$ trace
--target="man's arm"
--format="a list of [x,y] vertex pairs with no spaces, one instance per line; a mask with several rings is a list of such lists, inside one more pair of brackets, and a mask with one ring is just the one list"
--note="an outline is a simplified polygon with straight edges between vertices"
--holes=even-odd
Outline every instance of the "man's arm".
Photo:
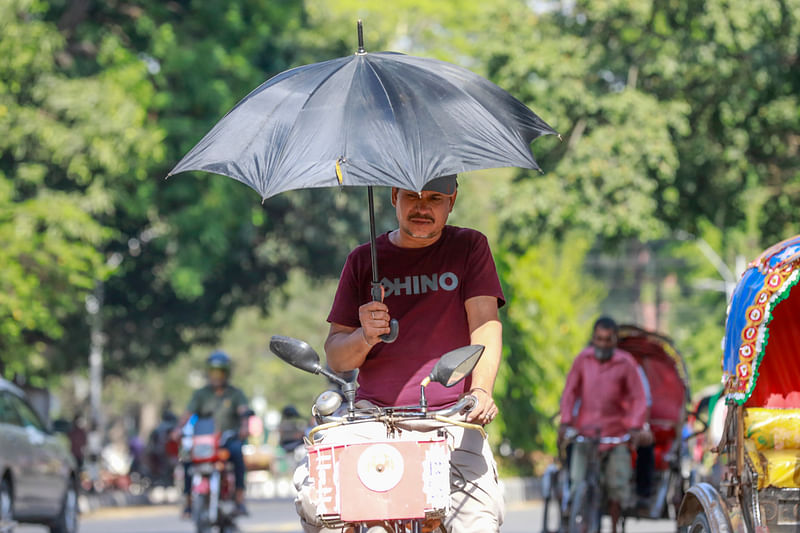
[[372,347],[380,341],[380,335],[390,333],[388,308],[384,303],[375,301],[364,304],[359,307],[359,319],[361,327],[355,328],[336,323],[331,323],[329,333],[324,346],[328,365],[336,372],[346,372],[360,367],[363,363]]
[[472,388],[470,392],[478,398],[478,404],[472,412],[467,416],[468,421],[484,424],[490,423],[495,417],[498,411],[492,396],[496,377],[501,359],[502,345],[502,326],[499,320],[497,298],[493,296],[476,296],[466,300],[465,305],[470,333],[470,344],[479,344],[486,347],[471,376]]
[[573,422],[573,414],[575,403],[578,399],[582,381],[582,374],[579,367],[580,358],[576,358],[571,367],[568,373],[560,404],[560,421],[558,429],[557,439],[559,450],[561,448],[567,429]]
[[575,403],[579,396],[579,390],[581,389],[582,375],[578,366],[579,359],[577,357],[568,373],[560,404],[560,423],[564,426],[569,426],[573,421],[573,412]]

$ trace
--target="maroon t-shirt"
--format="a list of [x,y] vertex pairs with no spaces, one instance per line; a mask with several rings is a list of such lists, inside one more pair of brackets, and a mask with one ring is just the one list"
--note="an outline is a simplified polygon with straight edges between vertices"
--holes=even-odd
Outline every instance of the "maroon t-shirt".
[[[384,303],[388,306],[390,316],[399,320],[399,338],[390,344],[380,342],[372,348],[360,369],[358,399],[365,399],[381,406],[415,405],[419,402],[420,382],[429,374],[438,357],[449,351],[470,344],[470,335],[464,303],[467,299],[478,296],[495,296],[500,307],[504,304],[503,294],[486,236],[474,230],[445,225],[441,237],[433,244],[423,248],[401,248],[391,243],[387,233],[379,236],[376,241],[379,272],[385,291]],[[358,308],[370,300],[371,264],[369,245],[364,243],[347,256],[328,321],[355,328],[360,327]],[[450,405],[469,388],[469,378],[449,389],[433,382],[425,389],[429,407],[436,409]]]

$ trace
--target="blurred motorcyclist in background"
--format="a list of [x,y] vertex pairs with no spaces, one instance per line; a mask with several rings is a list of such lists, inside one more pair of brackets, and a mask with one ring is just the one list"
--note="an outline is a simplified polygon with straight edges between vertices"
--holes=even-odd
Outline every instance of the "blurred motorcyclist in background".
[[[215,351],[206,359],[207,385],[195,391],[173,434],[173,438],[179,439],[182,429],[193,416],[213,418],[216,431],[221,433],[230,430],[236,431],[237,436],[227,441],[224,445],[230,453],[230,460],[234,467],[235,483],[235,497],[238,513],[244,515],[248,514],[244,501],[245,483],[245,467],[242,446],[249,434],[247,413],[249,412],[247,399],[243,392],[229,383],[232,365],[230,357],[222,351]],[[184,486],[185,502],[182,516],[191,517],[191,477],[188,473],[187,463]]]

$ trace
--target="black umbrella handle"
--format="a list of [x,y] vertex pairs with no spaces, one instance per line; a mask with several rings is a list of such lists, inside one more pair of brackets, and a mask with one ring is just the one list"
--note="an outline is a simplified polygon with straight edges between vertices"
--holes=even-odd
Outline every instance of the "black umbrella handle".
[[[399,324],[398,320],[394,318],[390,320],[389,328],[390,326],[390,332],[386,334],[380,335],[380,339],[385,343],[393,343],[397,338],[399,334]],[[371,287],[371,294],[373,301],[383,302],[383,293],[381,283],[373,283]]]

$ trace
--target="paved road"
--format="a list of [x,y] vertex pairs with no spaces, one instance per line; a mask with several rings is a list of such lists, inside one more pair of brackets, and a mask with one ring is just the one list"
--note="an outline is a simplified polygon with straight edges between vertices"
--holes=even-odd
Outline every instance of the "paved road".
[[[79,533],[194,533],[190,523],[179,520],[177,508],[170,506],[144,507],[102,510],[83,517]],[[301,533],[294,512],[294,506],[290,500],[273,500],[267,501],[249,502],[251,516],[238,522],[242,533]],[[541,529],[541,505],[535,502],[511,505],[507,509],[505,523],[502,529],[503,533],[539,533]],[[674,533],[675,528],[672,522],[630,521],[627,528],[628,533]],[[45,533],[45,529],[40,527],[26,526],[17,529],[15,533]]]

